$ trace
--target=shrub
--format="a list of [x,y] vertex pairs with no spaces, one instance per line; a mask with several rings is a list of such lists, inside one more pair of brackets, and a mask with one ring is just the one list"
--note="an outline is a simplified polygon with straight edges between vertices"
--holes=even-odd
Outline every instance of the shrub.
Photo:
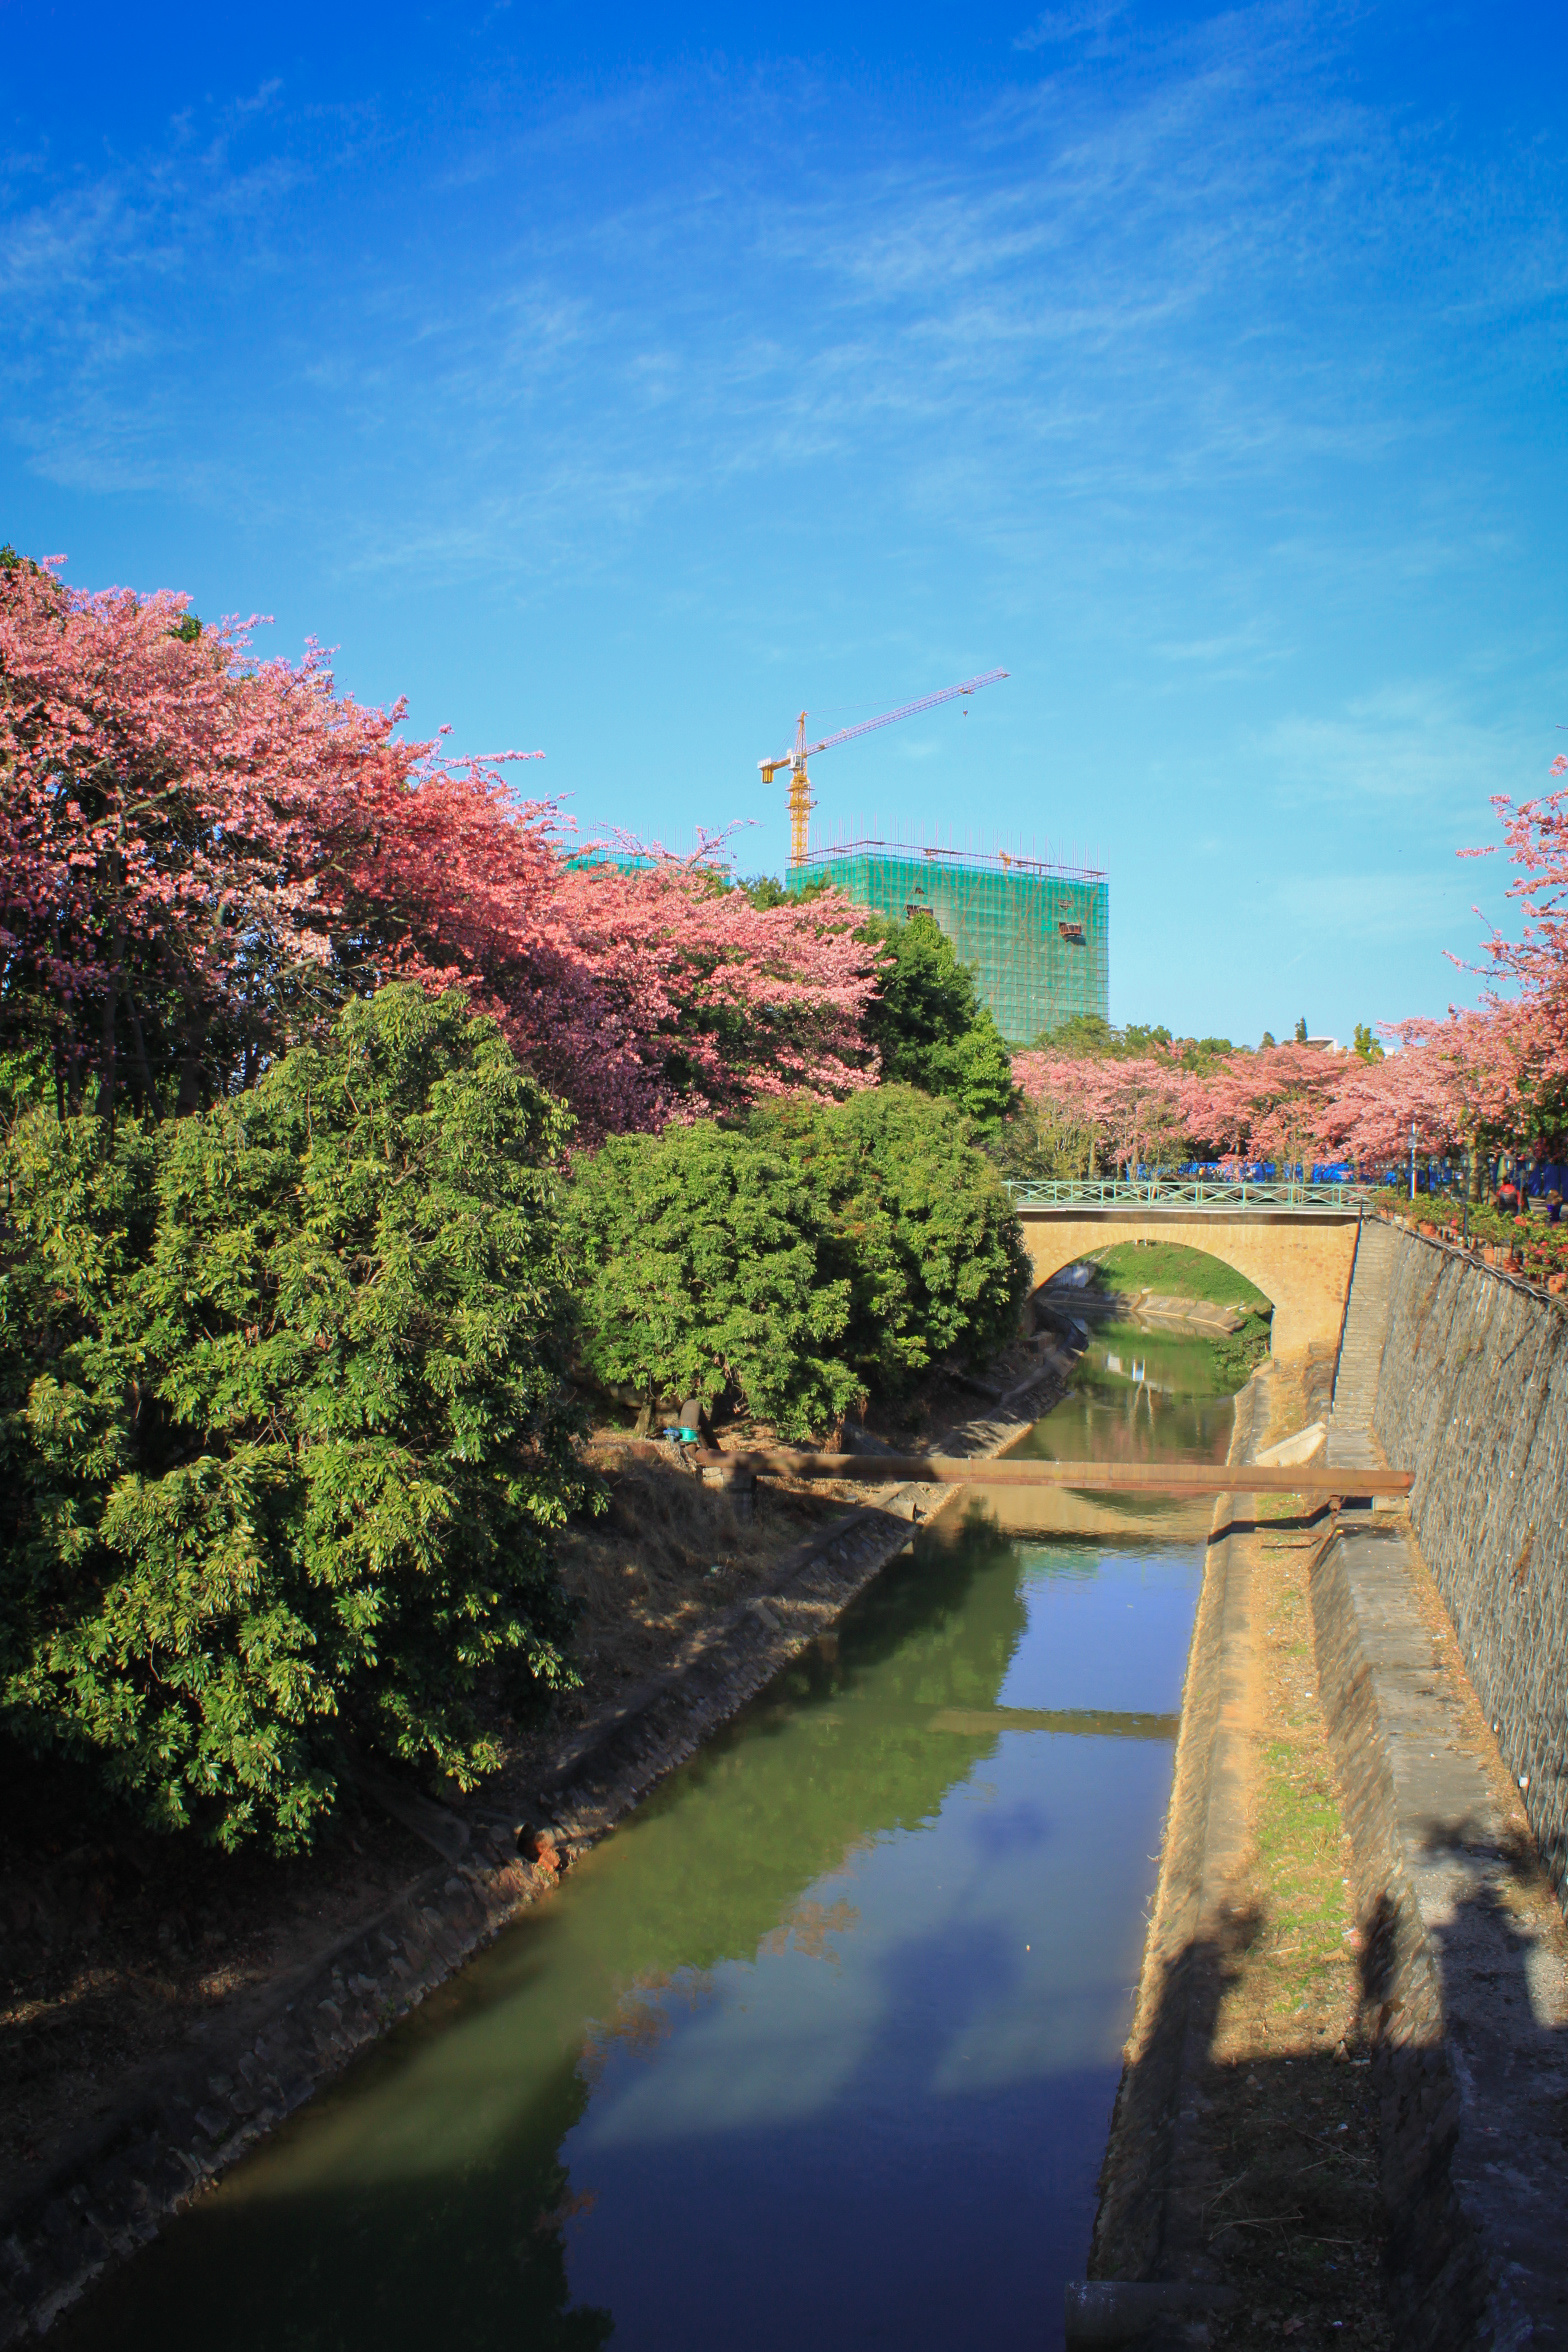
[[546,1687],[574,1681],[561,1647],[569,1617],[550,1563],[550,1533],[584,1496],[563,1381],[567,1314],[550,1162],[563,1140],[564,1115],[520,1069],[492,1023],[471,1018],[463,1001],[396,986],[345,1010],[322,1044],[289,1054],[249,1094],[156,1130],[34,1113],[13,1128],[4,1150],[10,1209],[0,1261],[0,1436],[7,1475],[0,1597],[0,1703],[14,1737],[96,1758],[106,1782],[164,1829],[194,1824],[225,1847],[261,1830],[281,1849],[308,1844],[332,1802],[344,1735],[469,1783],[497,1759],[472,1714],[480,1670],[503,1660]]

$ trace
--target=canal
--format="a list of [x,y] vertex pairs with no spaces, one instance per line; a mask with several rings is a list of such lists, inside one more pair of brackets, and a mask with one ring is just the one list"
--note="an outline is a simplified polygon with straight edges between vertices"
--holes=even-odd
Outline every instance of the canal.
[[[406,2352],[459,2344],[468,2352],[733,2352],[734,2347],[1036,2348],[1060,2340],[1063,2281],[1081,2274],[1157,1858],[1207,1519],[1142,1500],[1077,1533],[1042,1522],[1074,1498],[1027,1498],[1036,1523],[999,1526],[984,1497],[916,1542],[816,1647],[573,1870],[564,1884],[237,2169],[57,2332],[80,2352],[177,2352],[219,2343],[232,2351]],[[1224,1454],[1232,1416],[1203,1341],[1100,1331],[1063,1402],[1017,1449],[1075,1457]]]

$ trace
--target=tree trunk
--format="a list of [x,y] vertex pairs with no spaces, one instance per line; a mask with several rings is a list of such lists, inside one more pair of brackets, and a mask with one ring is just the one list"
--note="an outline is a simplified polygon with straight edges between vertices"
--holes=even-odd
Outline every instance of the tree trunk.
[[153,1083],[146,1047],[142,1023],[133,992],[127,986],[125,993],[127,1010],[136,1058],[137,1081],[140,1095],[138,1111],[149,1107],[155,1120],[159,1117],[161,1109]]
[[98,1095],[98,1115],[112,1127],[116,1108],[117,1064],[116,1014],[122,981],[125,936],[123,924],[116,927],[112,963],[105,982],[99,1046]]
[[205,1040],[205,1025],[191,999],[186,997],[185,1038],[181,1062],[181,1071],[176,1106],[177,1115],[189,1115],[203,1108],[201,1080],[202,1051]]

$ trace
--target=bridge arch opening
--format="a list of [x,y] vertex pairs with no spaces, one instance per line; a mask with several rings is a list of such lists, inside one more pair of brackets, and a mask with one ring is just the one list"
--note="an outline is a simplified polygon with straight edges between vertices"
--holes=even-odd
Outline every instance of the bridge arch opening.
[[1088,1330],[1095,1363],[1103,1346],[1106,1372],[1148,1381],[1157,1387],[1214,1379],[1226,1396],[1239,1390],[1270,1349],[1273,1303],[1251,1278],[1214,1253],[1185,1244],[1134,1239],[1107,1243],[1057,1274],[1033,1294],[1037,1315],[1059,1331],[1070,1317]]
[[1222,1251],[1181,1242],[1135,1238],[1104,1241],[1083,1257],[1069,1261],[1044,1279],[1047,1284],[1074,1266],[1095,1266],[1099,1287],[1127,1298],[1147,1294],[1180,1298],[1201,1306],[1272,1317],[1275,1301],[1247,1270]]
[[1020,1224],[1038,1289],[1078,1261],[1135,1242],[1182,1245],[1239,1275],[1272,1306],[1271,1353],[1281,1361],[1337,1352],[1356,1249],[1358,1212],[1267,1208],[1224,1210],[1123,1206],[1101,1208],[1076,1203],[1019,1207]]

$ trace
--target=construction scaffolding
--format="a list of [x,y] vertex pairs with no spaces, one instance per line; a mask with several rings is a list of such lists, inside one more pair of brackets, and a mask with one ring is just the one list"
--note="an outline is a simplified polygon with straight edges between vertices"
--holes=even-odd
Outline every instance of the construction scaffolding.
[[933,918],[975,975],[979,993],[1009,1045],[1032,1046],[1041,1034],[1077,1014],[1108,1016],[1108,882],[1100,870],[1057,865],[1003,853],[983,854],[862,839],[812,853],[787,868],[786,882],[793,891],[823,879],[841,887],[856,905],[897,920],[918,915]]

